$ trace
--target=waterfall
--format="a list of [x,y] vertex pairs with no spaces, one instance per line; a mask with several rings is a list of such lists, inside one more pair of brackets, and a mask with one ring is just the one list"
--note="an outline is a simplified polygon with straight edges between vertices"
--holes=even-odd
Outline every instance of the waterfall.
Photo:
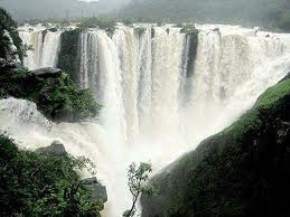
[[24,60],[24,65],[32,70],[41,67],[55,67],[57,63],[58,53],[59,48],[60,44],[60,39],[61,31],[57,30],[58,31],[44,29],[43,27],[40,27],[33,29],[29,27],[23,27],[19,29],[19,34],[24,44],[32,48],[27,52],[27,56]]
[[[79,82],[81,88],[89,88],[103,108],[97,120],[85,123],[71,124],[66,123],[58,124],[51,123],[38,113],[34,104],[24,101],[10,98],[0,101],[0,129],[11,134],[22,147],[34,149],[38,144],[45,145],[56,139],[61,140],[71,154],[88,156],[97,164],[98,176],[108,188],[109,201],[106,205],[103,215],[107,217],[121,216],[122,212],[130,206],[130,199],[126,184],[126,170],[131,161],[151,161],[153,168],[157,171],[184,153],[195,148],[201,140],[221,130],[233,122],[244,112],[252,106],[259,95],[286,75],[290,69],[290,35],[264,32],[233,26],[209,25],[198,25],[197,48],[188,34],[180,32],[180,28],[169,25],[159,27],[149,24],[139,24],[134,27],[118,26],[111,38],[104,30],[90,29],[80,33],[79,48],[80,55]],[[25,59],[25,65],[32,69],[44,66],[55,66],[57,61],[62,32],[70,30],[54,31],[32,27],[19,30],[24,43],[34,46]]]

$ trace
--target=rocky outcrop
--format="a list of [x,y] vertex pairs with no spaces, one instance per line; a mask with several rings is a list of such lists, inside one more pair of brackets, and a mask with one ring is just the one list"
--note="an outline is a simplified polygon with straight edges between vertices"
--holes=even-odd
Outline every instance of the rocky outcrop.
[[105,203],[108,199],[107,194],[106,187],[101,184],[97,179],[96,177],[91,177],[93,178],[88,178],[81,181],[81,185],[86,189],[91,192],[91,200],[94,201],[102,201],[102,203]]
[[11,96],[17,98],[23,98],[35,102],[38,110],[42,112],[48,119],[55,121],[73,122],[82,120],[88,118],[93,117],[97,114],[99,107],[88,90],[82,90],[78,88],[70,78],[68,74],[64,73],[62,70],[55,68],[43,68],[32,71],[28,71],[22,67],[7,67],[3,68],[0,68],[0,97],[7,97]]
[[61,75],[62,71],[61,69],[50,67],[44,67],[46,68],[42,68],[31,71],[31,74],[35,76],[43,77],[44,78],[55,77],[59,77]]
[[[107,202],[108,198],[107,194],[106,187],[99,182],[96,177],[90,177],[92,178],[87,178],[79,181],[80,185],[81,186],[89,192],[90,192],[90,201],[94,202],[95,203],[99,202],[103,203]],[[67,153],[64,145],[59,141],[53,141],[51,145],[46,147],[40,148],[35,151],[35,153],[43,155],[58,157],[69,157],[68,153]]]
[[57,141],[54,141],[50,146],[42,148],[40,148],[36,150],[36,153],[48,155],[60,156],[64,156],[67,155],[67,154],[66,150],[64,146],[61,142]]
[[81,30],[79,29],[73,29],[75,30],[65,31],[61,35],[61,42],[59,54],[58,62],[57,66],[70,74],[71,77],[74,82],[77,83],[80,81],[79,74],[79,69],[81,58],[79,43],[80,43]]
[[254,107],[241,117],[238,121],[228,128],[202,142],[196,150],[185,155],[153,178],[151,182],[157,189],[158,193],[149,198],[143,195],[141,199],[143,210],[142,217],[149,217],[244,217],[279,217],[290,216],[290,208],[288,202],[290,198],[290,112],[290,79],[286,78],[279,83],[269,89],[259,98]]

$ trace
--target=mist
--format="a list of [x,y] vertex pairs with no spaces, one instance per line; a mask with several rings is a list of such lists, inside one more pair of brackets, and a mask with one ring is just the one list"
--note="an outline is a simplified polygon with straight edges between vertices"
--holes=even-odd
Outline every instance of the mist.
[[215,23],[238,24],[248,25],[250,24],[257,25],[270,24],[273,20],[278,19],[282,16],[283,12],[289,9],[289,0],[279,0],[281,1],[273,0],[134,0],[122,12],[122,16],[132,17],[136,17],[140,19],[145,19],[160,20],[164,22],[177,21],[187,21],[205,23]]
[[246,26],[283,26],[283,19],[288,13],[290,6],[289,0],[283,0],[279,1],[275,0],[201,0],[42,0],[40,5],[39,0],[0,0],[0,5],[9,11],[16,20],[22,22],[28,20],[38,19],[43,20],[54,18],[55,19],[63,19],[70,20],[74,18],[106,15],[123,19],[129,18],[136,22],[140,21],[153,22],[185,22],[208,23],[240,24]]
[[41,3],[37,0],[2,0],[0,3],[0,7],[2,7],[9,11],[14,18],[18,21],[22,21],[34,19],[48,19],[52,18],[59,19],[70,19],[78,17],[83,17],[96,16],[105,14],[110,13],[118,13],[118,10],[129,2],[131,0],[42,0]]

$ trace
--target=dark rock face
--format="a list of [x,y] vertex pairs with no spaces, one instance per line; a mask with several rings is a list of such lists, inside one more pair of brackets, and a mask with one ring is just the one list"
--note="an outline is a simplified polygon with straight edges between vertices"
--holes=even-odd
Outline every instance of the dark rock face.
[[38,76],[45,78],[54,77],[58,77],[60,76],[62,72],[61,69],[50,67],[45,67],[43,68],[38,69],[31,71],[32,76],[33,75]]
[[91,192],[91,200],[95,201],[99,201],[101,200],[104,204],[108,199],[107,194],[105,186],[102,185],[96,178],[97,177],[92,177],[94,178],[88,178],[81,181],[81,185],[85,188]]
[[81,59],[80,48],[79,46],[80,42],[80,36],[81,30],[79,29],[73,29],[75,30],[67,31],[63,32],[63,34],[61,34],[61,42],[62,42],[60,47],[59,56],[57,67],[62,68],[65,72],[69,73],[73,81],[78,84],[80,80],[79,75],[79,67]]
[[290,197],[290,104],[290,79],[288,78],[266,91],[258,100],[255,106],[230,127],[202,142],[196,150],[184,156],[178,160],[152,179],[152,184],[156,186],[158,194],[151,197],[142,196],[141,200],[143,209],[142,217],[270,217],[281,217],[290,216],[290,209],[289,205]]
[[37,149],[36,152],[41,154],[50,155],[59,156],[63,156],[67,155],[67,153],[64,146],[61,142],[57,141],[54,141],[50,146],[42,148]]
[[55,32],[59,31],[58,30],[57,28],[51,28],[49,29],[48,30],[48,31]]

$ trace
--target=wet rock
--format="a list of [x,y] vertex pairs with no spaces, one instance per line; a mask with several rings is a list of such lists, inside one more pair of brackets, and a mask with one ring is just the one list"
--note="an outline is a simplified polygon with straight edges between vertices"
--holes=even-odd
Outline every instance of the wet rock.
[[96,177],[91,177],[93,178],[88,178],[81,181],[81,185],[86,189],[91,192],[91,200],[99,201],[106,202],[108,199],[107,194],[106,187],[101,184],[97,179]]
[[50,146],[42,148],[37,149],[36,152],[41,154],[50,155],[61,156],[65,156],[67,153],[64,146],[61,142],[57,141],[54,141]]
[[31,74],[37,76],[46,78],[51,77],[56,77],[60,76],[62,72],[61,69],[50,67],[44,67],[46,68],[42,68],[31,71]]
[[58,31],[57,28],[53,27],[54,28],[49,28],[48,31],[53,32],[57,32]]
[[186,154],[156,175],[150,180],[150,184],[158,191],[155,195],[141,195],[142,217],[191,217],[196,216],[201,217],[220,216],[224,217],[260,216],[268,217],[277,216],[290,216],[289,202],[290,188],[289,184],[290,176],[290,170],[289,166],[290,158],[290,85],[289,74],[280,82],[266,91],[259,98],[253,108],[249,110],[237,121],[223,131],[206,139],[193,151]]

